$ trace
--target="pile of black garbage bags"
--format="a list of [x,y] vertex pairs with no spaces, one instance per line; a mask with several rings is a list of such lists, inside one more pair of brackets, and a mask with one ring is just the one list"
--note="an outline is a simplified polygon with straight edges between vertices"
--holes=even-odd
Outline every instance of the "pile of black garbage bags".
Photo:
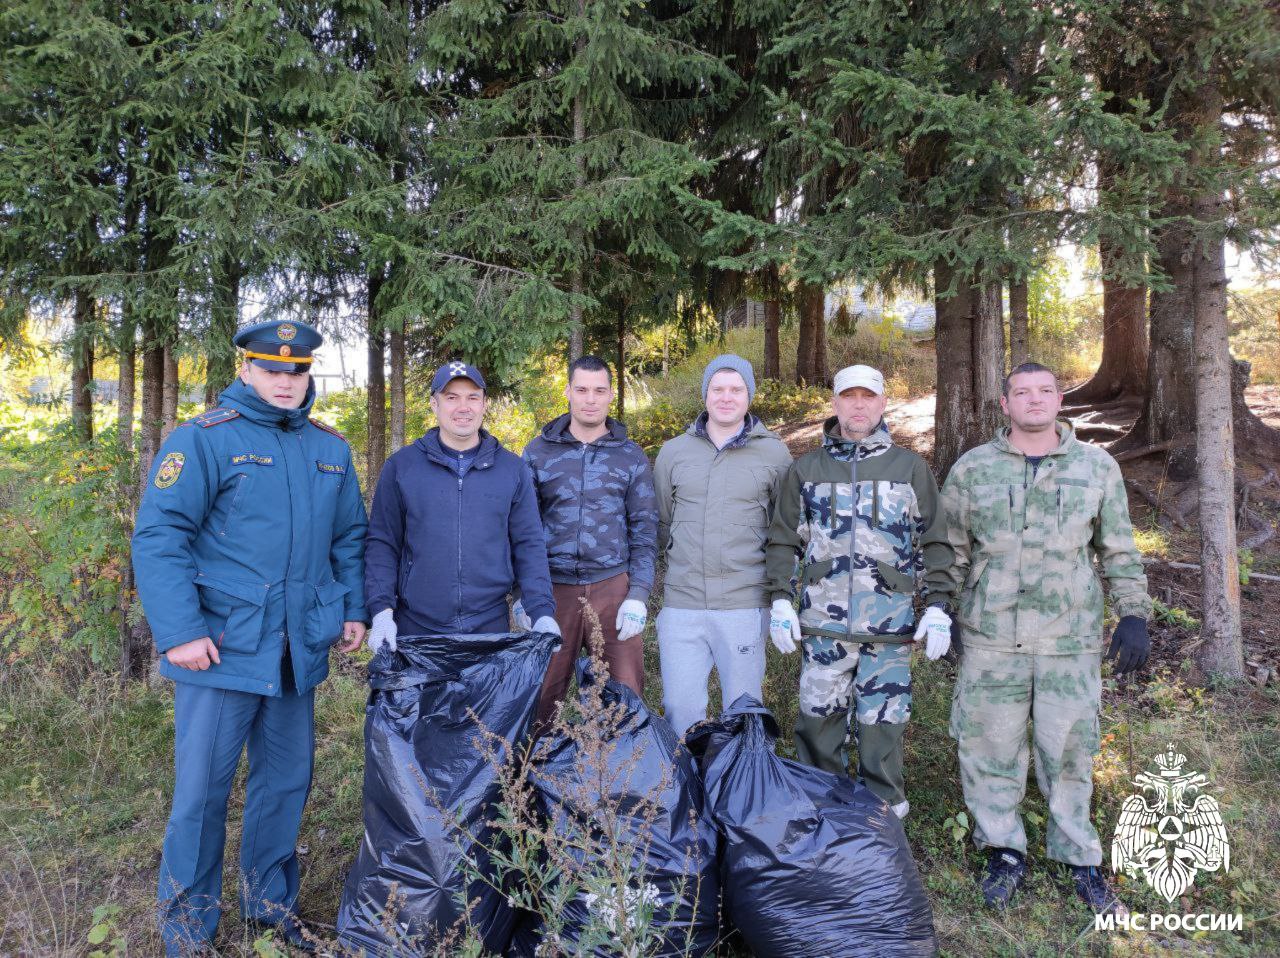
[[[601,933],[600,909],[607,909],[603,926],[641,919],[648,930],[641,954],[664,957],[751,953],[759,958],[934,955],[937,949],[930,906],[901,825],[890,809],[861,784],[774,755],[777,724],[760,702],[744,695],[716,720],[694,727],[683,746],[664,719],[651,713],[631,690],[610,680],[601,687],[585,662],[579,665],[580,705],[609,708],[608,742],[585,757],[581,738],[554,731],[530,751],[525,748],[556,636],[528,633],[400,638],[396,652],[382,652],[372,661],[365,731],[364,839],[346,882],[336,927],[343,948],[378,958],[436,953],[465,927],[489,955],[619,955]],[[605,849],[626,849],[622,874],[637,876],[633,887],[578,894],[563,904],[549,929],[544,916],[518,908],[523,895],[497,818],[503,801],[501,765],[513,747],[528,757],[522,769],[542,820],[559,835],[602,838],[564,843],[585,874],[608,875],[610,863],[587,860]]]

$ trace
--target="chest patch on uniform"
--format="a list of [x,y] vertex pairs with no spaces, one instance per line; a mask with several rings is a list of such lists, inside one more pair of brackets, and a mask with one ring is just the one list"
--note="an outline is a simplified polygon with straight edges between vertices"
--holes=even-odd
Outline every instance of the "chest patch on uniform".
[[163,489],[170,487],[177,481],[185,464],[185,454],[178,452],[170,452],[165,457],[157,471],[154,480],[155,487]]
[[274,460],[272,456],[268,455],[261,455],[254,453],[244,453],[234,455],[230,458],[233,465],[239,465],[249,463],[264,466],[274,466]]
[[346,471],[346,466],[339,464],[326,463],[317,460],[316,465],[318,470],[323,473],[344,475]]

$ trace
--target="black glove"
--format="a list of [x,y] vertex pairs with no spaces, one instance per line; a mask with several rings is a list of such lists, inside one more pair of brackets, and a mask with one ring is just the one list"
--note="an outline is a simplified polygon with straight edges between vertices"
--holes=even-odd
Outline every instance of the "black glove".
[[1147,661],[1150,651],[1150,641],[1146,620],[1138,616],[1123,616],[1113,631],[1110,647],[1105,657],[1109,659],[1115,658],[1115,674],[1124,674],[1140,669]]

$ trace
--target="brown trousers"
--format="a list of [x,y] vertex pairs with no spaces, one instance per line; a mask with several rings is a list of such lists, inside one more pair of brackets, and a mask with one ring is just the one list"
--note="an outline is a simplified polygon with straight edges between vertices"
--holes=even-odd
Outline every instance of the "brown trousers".
[[555,617],[562,633],[562,646],[552,659],[542,688],[537,721],[539,729],[545,727],[554,711],[556,704],[563,699],[573,676],[576,660],[588,643],[592,627],[580,600],[585,598],[599,618],[604,642],[603,656],[608,666],[611,677],[642,695],[643,691],[643,635],[637,635],[623,642],[618,641],[615,623],[620,605],[626,599],[629,586],[629,575],[624,573],[589,585],[553,584],[553,595],[556,605]]

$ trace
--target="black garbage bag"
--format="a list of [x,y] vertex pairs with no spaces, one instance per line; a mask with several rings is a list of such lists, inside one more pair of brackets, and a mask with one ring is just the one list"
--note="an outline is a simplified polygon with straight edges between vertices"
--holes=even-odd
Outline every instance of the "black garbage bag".
[[[552,732],[536,749],[529,774],[542,815],[560,835],[593,835],[592,853],[573,848],[568,852],[582,867],[573,877],[599,876],[576,894],[562,911],[554,949],[560,954],[614,956],[620,953],[608,930],[648,918],[645,956],[701,956],[713,950],[719,938],[719,890],[716,831],[704,816],[702,787],[696,765],[664,718],[652,714],[632,689],[610,679],[600,691],[601,705],[617,717],[603,723],[601,748],[581,744],[564,732]],[[549,932],[538,917],[524,912],[508,955],[531,958]],[[618,859],[630,859],[621,872],[629,877],[622,892],[607,877],[613,863],[599,861],[611,848]],[[588,688],[597,682],[585,657],[578,662],[578,685]],[[584,691],[579,700],[584,713],[590,696]]]
[[[369,665],[370,694],[365,720],[364,839],[346,881],[336,925],[341,944],[376,956],[413,954],[413,942],[434,942],[464,915],[463,900],[476,902],[468,919],[489,952],[502,952],[507,946],[516,918],[504,895],[482,880],[468,884],[464,868],[465,855],[474,855],[484,873],[493,835],[489,826],[498,794],[498,771],[480,746],[480,728],[517,744],[529,734],[546,669],[560,639],[546,632],[447,636],[400,636],[396,652],[381,651]],[[394,893],[394,909],[386,907]]]
[[913,958],[937,954],[931,908],[901,824],[889,807],[861,783],[776,756],[772,748],[779,729],[768,709],[750,695],[742,695],[715,721],[698,724],[686,738],[702,769],[708,811],[721,833],[723,912],[757,958],[855,958]]

